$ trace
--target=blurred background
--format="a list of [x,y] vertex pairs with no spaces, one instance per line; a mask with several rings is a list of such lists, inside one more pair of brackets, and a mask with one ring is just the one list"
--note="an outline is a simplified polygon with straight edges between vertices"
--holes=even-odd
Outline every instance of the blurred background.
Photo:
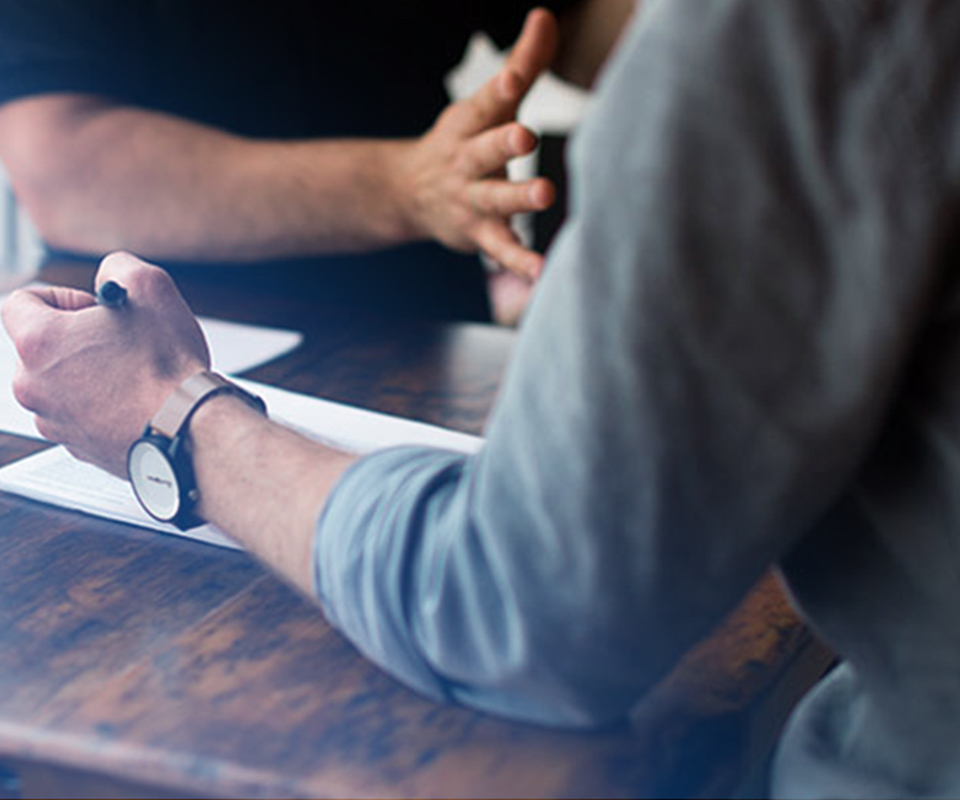
[[4,171],[0,164],[0,293],[5,292],[29,279],[38,269],[43,257],[43,246],[37,233],[27,216],[18,206]]
[[[559,184],[560,196],[557,207],[534,219],[516,219],[516,226],[524,240],[541,248],[545,248],[563,218],[565,207],[564,200],[563,155],[567,136],[582,116],[588,102],[588,94],[549,75],[541,79],[520,109],[520,120],[542,135],[542,145],[538,152],[511,164],[511,175],[519,179],[539,172],[550,176]],[[19,207],[0,163],[0,294],[28,281],[36,273],[44,257],[44,246],[26,214]],[[477,34],[471,41],[459,66],[449,74],[446,84],[452,98],[459,99],[472,94],[499,68],[503,58],[487,35]],[[515,324],[526,302],[527,287],[489,265],[491,272],[490,288],[498,320],[506,324]]]

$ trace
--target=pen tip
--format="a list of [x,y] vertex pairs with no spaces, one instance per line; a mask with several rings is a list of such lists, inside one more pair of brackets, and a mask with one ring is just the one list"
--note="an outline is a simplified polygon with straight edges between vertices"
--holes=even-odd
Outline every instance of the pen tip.
[[110,307],[120,307],[125,303],[127,296],[127,290],[114,281],[108,280],[100,286],[97,292],[97,299],[100,304]]

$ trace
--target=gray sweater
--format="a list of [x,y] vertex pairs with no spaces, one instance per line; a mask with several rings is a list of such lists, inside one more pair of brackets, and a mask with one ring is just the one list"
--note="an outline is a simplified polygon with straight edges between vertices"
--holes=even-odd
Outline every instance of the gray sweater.
[[552,252],[479,456],[472,458],[424,449],[393,449],[362,459],[341,481],[316,529],[316,589],[330,619],[385,668],[425,694],[544,724],[585,726],[623,717],[634,702],[736,603],[769,565],[780,564],[803,614],[845,661],[797,710],[779,748],[771,791],[784,796],[960,796],[960,273],[956,268],[960,163],[960,3],[941,0],[647,0],[608,71],[572,152],[572,214]]

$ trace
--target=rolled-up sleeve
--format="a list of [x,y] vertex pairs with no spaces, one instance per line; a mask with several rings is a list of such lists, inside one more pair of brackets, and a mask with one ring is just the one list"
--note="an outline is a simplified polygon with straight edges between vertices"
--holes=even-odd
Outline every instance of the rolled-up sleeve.
[[330,499],[316,533],[316,585],[327,614],[369,657],[427,694],[526,719],[561,725],[589,725],[616,719],[725,615],[767,568],[788,552],[849,486],[880,425],[932,282],[925,258],[910,249],[928,224],[925,175],[874,169],[877,158],[893,160],[898,136],[876,137],[877,119],[839,111],[860,55],[839,45],[853,5],[800,0],[648,0],[600,86],[592,113],[573,144],[571,216],[549,258],[480,454],[470,457],[422,449],[398,449],[366,457],[347,474]]

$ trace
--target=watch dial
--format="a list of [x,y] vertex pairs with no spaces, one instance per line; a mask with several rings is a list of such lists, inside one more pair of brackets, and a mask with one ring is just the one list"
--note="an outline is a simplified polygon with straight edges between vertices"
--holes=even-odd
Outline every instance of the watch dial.
[[150,442],[140,441],[135,444],[131,451],[128,464],[131,482],[138,498],[146,510],[154,517],[162,521],[170,521],[176,516],[180,507],[179,486],[170,461],[162,451]]

